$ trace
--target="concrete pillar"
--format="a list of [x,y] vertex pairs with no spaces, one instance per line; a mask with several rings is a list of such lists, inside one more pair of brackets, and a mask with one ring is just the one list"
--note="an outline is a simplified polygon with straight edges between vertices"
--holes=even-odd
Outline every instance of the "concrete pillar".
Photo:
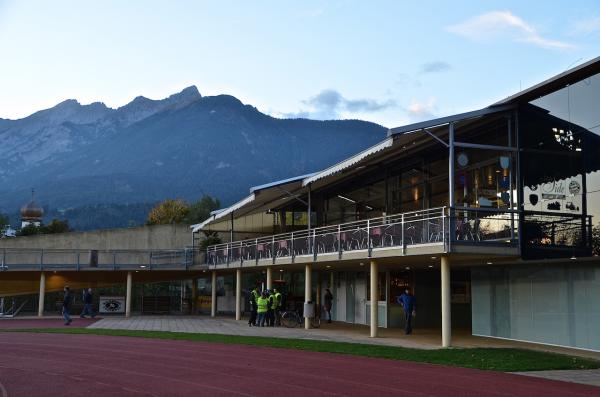
[[44,310],[45,294],[45,273],[41,271],[40,278],[39,294],[38,313],[38,317],[42,317],[43,315]]
[[446,256],[442,256],[441,261],[441,308],[442,330],[442,347],[449,347],[451,344],[451,293],[450,288],[451,284],[450,271],[450,259]]
[[192,294],[191,298],[192,302],[191,303],[191,311],[193,315],[197,314],[197,305],[198,287],[197,289],[198,284],[198,280],[199,279],[196,278],[192,279]]
[[371,301],[370,310],[370,337],[374,338],[378,336],[378,300],[379,296],[378,285],[378,265],[376,261],[372,260],[370,263],[370,303]]
[[217,272],[213,270],[212,274],[211,295],[211,317],[215,317],[216,316],[217,308]]
[[235,310],[236,320],[241,320],[241,308],[242,296],[241,298],[242,292],[242,274],[241,269],[237,269],[236,272],[236,295]]
[[273,288],[273,282],[272,267],[268,266],[266,270],[266,277],[267,279],[266,284],[266,288],[270,290]]
[[131,311],[132,291],[132,273],[130,270],[127,274],[126,295],[126,306],[125,315],[128,319],[131,315]]
[[[311,294],[312,292],[312,264],[306,264],[305,267],[305,302],[308,302],[312,300]],[[310,327],[311,323],[310,318],[305,317],[305,329],[310,329]]]

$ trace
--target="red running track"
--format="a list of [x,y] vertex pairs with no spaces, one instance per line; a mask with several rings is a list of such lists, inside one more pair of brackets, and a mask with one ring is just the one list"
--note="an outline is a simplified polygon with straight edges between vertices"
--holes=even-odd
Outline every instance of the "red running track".
[[332,395],[343,396],[550,396],[600,396],[600,388],[509,374],[406,362],[324,353],[197,342],[89,335],[39,334],[0,332],[0,396],[117,396],[283,396],[287,397]]
[[24,329],[47,328],[83,328],[89,326],[100,319],[80,318],[77,316],[72,316],[72,322],[69,326],[65,326],[63,318],[50,318],[28,319],[14,319],[10,318],[0,319],[0,330],[5,329]]

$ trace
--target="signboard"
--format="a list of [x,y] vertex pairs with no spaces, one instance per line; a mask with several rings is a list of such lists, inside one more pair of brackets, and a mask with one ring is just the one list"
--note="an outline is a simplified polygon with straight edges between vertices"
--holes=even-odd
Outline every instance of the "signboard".
[[121,296],[101,296],[99,299],[99,313],[125,313],[125,297]]

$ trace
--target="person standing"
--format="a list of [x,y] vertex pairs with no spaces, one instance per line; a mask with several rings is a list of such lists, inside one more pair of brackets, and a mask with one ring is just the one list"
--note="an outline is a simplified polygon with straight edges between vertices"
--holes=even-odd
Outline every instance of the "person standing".
[[62,309],[62,313],[64,320],[64,325],[70,325],[72,321],[70,317],[70,311],[72,303],[73,298],[72,297],[69,286],[65,286],[64,288],[64,292]]
[[414,296],[413,296],[408,288],[406,288],[404,293],[398,297],[398,302],[402,307],[404,311],[405,317],[405,334],[408,335],[412,333],[412,319],[416,312],[416,300]]
[[332,318],[331,313],[332,306],[333,296],[329,288],[327,288],[324,297],[324,308],[327,313],[327,322],[330,323],[332,322]]
[[250,316],[248,324],[250,326],[256,326],[257,324],[257,299],[258,299],[260,295],[258,292],[258,288],[255,286],[252,290],[249,296],[250,312]]
[[88,288],[84,293],[83,301],[84,305],[82,313],[80,314],[80,318],[85,318],[86,315],[88,315],[92,318],[94,318],[96,314],[93,310],[93,299],[92,288]]
[[274,326],[274,319],[275,301],[275,297],[273,291],[274,290],[267,290],[268,296],[268,303],[267,320],[267,324],[270,328]]
[[263,291],[262,295],[257,299],[257,308],[258,322],[258,326],[263,327],[264,327],[266,317],[268,309],[268,300],[269,302],[268,296],[266,291]]
[[275,323],[276,327],[281,325],[281,316],[282,298],[282,294],[276,289],[274,289],[274,302],[275,306],[274,311]]

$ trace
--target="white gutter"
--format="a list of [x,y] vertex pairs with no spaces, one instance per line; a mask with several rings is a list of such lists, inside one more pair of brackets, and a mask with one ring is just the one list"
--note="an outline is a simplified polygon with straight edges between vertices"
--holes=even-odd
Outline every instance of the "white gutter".
[[197,224],[191,226],[193,233],[199,232],[201,230],[206,226],[211,223],[230,214],[236,210],[250,203],[255,200],[255,195],[253,192],[251,195],[225,209],[221,210],[210,217],[201,223]]
[[392,146],[394,138],[390,137],[385,140],[351,157],[309,177],[304,179],[302,185],[306,186],[311,183],[342,171],[361,161],[365,158],[373,154],[381,151]]

